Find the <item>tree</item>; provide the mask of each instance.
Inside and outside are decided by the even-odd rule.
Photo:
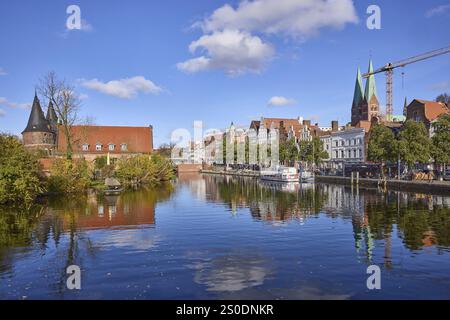
[[[301,161],[305,161],[309,163],[313,163],[317,165],[324,159],[326,159],[328,156],[327,152],[323,148],[323,141],[318,137],[313,137],[311,141],[300,141],[300,147],[299,158]]]
[[[437,98],[436,96],[436,102],[442,102],[446,104],[450,103],[450,96],[446,93],[442,93],[444,94],[440,94]]]
[[[52,71],[39,80],[40,82],[38,86],[38,90],[41,96],[43,96],[47,101],[52,103],[58,117],[60,123],[63,128],[67,148],[66,151],[66,158],[71,160],[73,151],[73,136],[70,128],[78,121],[78,111],[81,105],[79,97],[73,86],[69,84],[64,80],[58,79],[56,73]]]
[[[444,169],[446,164],[450,163],[450,114],[446,114],[439,117],[432,125],[434,132],[432,139],[431,155],[434,160],[436,164],[444,165]]]
[[[290,162],[298,160],[299,155],[299,151],[295,139],[289,139],[284,141],[280,141],[279,151],[280,161],[283,163]]]
[[[29,203],[33,201],[37,195],[45,191],[45,188],[41,180],[39,165],[36,157],[25,149],[20,141],[15,136],[0,134],[0,204],[16,202],[24,202]]]
[[[402,129],[399,134],[399,140],[398,145],[399,149],[400,157],[407,162],[408,166],[411,167],[417,162],[422,163],[427,163],[430,159],[431,141],[425,126],[422,122],[418,122],[410,120],[408,120],[404,125]]]
[[[368,160],[370,161],[383,163],[387,161],[393,161],[397,158],[396,147],[396,142],[394,133],[388,128],[384,126],[379,124],[375,124],[371,130],[369,139],[368,148]]]

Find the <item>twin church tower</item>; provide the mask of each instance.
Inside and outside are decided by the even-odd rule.
[[[355,126],[361,121],[373,121],[374,119],[379,120],[381,116],[379,103],[374,75],[371,75],[367,78],[365,86],[365,90],[363,92],[363,86],[361,73],[359,68],[358,68],[356,81],[353,99],[351,115],[351,125]],[[373,72],[373,65],[370,59],[368,72],[370,73]]]

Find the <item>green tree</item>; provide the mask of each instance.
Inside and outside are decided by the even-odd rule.
[[[151,184],[156,184],[164,181],[168,181],[174,177],[174,169],[172,163],[167,159],[156,154],[152,155],[141,155],[129,158],[119,160],[117,163],[116,177],[120,180],[123,185],[128,186]]]
[[[51,173],[48,183],[49,191],[53,193],[67,194],[83,192],[89,188],[92,176],[92,169],[89,164],[85,159],[79,159],[73,160],[60,158],[55,160],[52,166]]]
[[[450,114],[446,114],[438,118],[435,123],[433,123],[432,127],[434,130],[434,134],[432,140],[431,154],[436,164],[444,165],[450,163]]]
[[[284,141],[280,141],[279,151],[280,161],[280,162],[285,163],[294,161],[298,160],[299,156],[299,151],[295,139],[289,139]]]
[[[399,134],[399,139],[398,146],[401,159],[407,162],[408,166],[411,167],[417,162],[422,163],[427,163],[430,159],[431,140],[429,136],[425,126],[422,122],[418,122],[410,120],[408,120],[404,125],[402,129]]]
[[[10,135],[0,134],[0,204],[19,202],[24,202],[29,203],[33,201],[37,195],[45,191],[44,185],[40,175],[39,164],[36,157],[25,149],[20,141],[15,137]]]
[[[327,152],[323,149],[323,141],[318,137],[313,137],[311,141],[301,141],[300,144],[299,160],[304,161],[318,165],[322,160],[327,158],[328,156]]]
[[[369,139],[368,148],[368,160],[370,161],[383,163],[387,161],[393,161],[397,158],[396,145],[397,144],[394,133],[388,128],[380,124],[376,124],[371,130]]]

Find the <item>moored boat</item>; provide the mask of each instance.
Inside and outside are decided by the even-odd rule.
[[[299,176],[296,168],[290,167],[284,167],[280,166],[276,168],[271,170],[267,170],[261,171],[260,178],[265,181],[287,182],[298,182],[299,180]]]

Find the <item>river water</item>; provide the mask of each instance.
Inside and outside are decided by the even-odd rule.
[[[373,189],[360,189],[328,184],[290,185],[263,184],[257,180],[216,176],[186,175],[167,186],[124,193],[116,198],[91,195],[74,198],[49,199],[30,208],[0,208],[0,299],[450,299],[450,197],[395,192],[381,193]],[[77,264],[81,269],[81,290],[68,290],[66,286],[66,267]],[[381,271],[381,289],[369,290],[367,286],[367,267],[376,264]]]

